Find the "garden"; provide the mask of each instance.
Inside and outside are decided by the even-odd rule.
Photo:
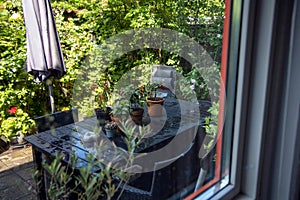
[[[86,58],[92,51],[95,44],[100,44],[108,38],[127,30],[144,28],[161,27],[181,32],[192,38],[205,48],[216,63],[216,70],[220,65],[222,34],[222,27],[224,11],[224,1],[218,0],[202,1],[204,0],[188,1],[183,0],[175,1],[168,0],[160,1],[132,1],[110,0],[100,2],[92,1],[52,1],[52,5],[67,71],[66,75],[59,80],[53,80],[54,88],[55,110],[67,110],[73,107],[72,102],[73,85]],[[0,137],[8,141],[14,137],[22,134],[26,135],[35,133],[33,118],[50,113],[49,98],[46,83],[37,84],[33,82],[33,77],[25,72],[26,50],[26,37],[21,0],[13,0],[9,1],[1,1],[1,19],[0,23],[1,29],[1,35],[0,50],[1,54],[0,75]],[[191,89],[195,90],[198,99],[209,99],[209,93],[204,81],[197,70],[185,60],[177,55],[160,49],[142,49],[126,53],[109,65],[94,84],[90,86],[91,90],[95,94],[98,104],[102,105],[109,101],[109,96],[117,82],[124,73],[137,66],[159,64],[170,65],[190,80]]]
[[[52,0],[51,3],[67,70],[66,74],[60,79],[53,79],[53,93],[56,111],[70,110],[75,107],[79,109],[84,118],[94,115],[96,110],[111,108],[115,116],[122,115],[123,111],[132,113],[147,104],[146,99],[156,93],[163,85],[159,84],[152,85],[149,81],[154,65],[171,66],[183,78],[178,80],[177,95],[187,99],[195,93],[196,101],[205,101],[210,102],[211,106],[208,110],[210,117],[205,120],[205,130],[212,138],[216,135],[217,123],[218,103],[212,103],[212,98],[219,95],[219,89],[212,90],[208,82],[213,82],[219,87],[219,81],[224,13],[224,0],[158,0],[154,1],[144,0],[103,0],[99,2],[92,0],[70,0],[66,1]],[[51,113],[49,96],[47,84],[43,82],[38,84],[33,81],[32,75],[26,73],[26,32],[23,15],[22,0],[0,0],[1,19],[0,24],[1,31],[0,52],[0,139],[6,143],[13,143],[16,138],[32,135],[37,132],[33,118]],[[203,71],[198,69],[208,63],[192,63],[175,50],[171,51],[161,48],[142,48],[129,51],[115,58],[110,63],[93,56],[100,45],[103,50],[113,48],[105,45],[111,39],[132,30],[144,30],[155,29],[170,30],[190,38],[201,46],[210,57],[213,62]],[[49,171],[62,170],[61,166],[57,167],[58,163],[53,163],[48,166]],[[87,172],[83,170],[82,182],[87,182]],[[86,98],[76,101],[79,96],[92,96],[94,99]],[[94,73],[93,68],[96,64],[101,73]],[[132,38],[132,41],[140,41],[141,37]],[[139,119],[136,124],[148,123]],[[110,53],[104,52],[105,57],[109,57]],[[105,124],[111,127],[116,124]],[[52,191],[54,196],[57,188]],[[184,48],[189,48],[187,43]],[[88,75],[82,73],[88,71]],[[103,176],[110,177],[105,173]],[[85,81],[87,76],[89,81]]]

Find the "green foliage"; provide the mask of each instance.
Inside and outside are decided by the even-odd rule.
[[[220,86],[220,65],[214,63],[207,67],[193,66],[189,72],[184,74],[183,77],[179,78],[176,85],[177,89],[176,94],[177,97],[181,97],[186,100],[192,101],[193,102],[197,100],[205,100],[214,101],[219,98]]]
[[[71,100],[74,95],[73,90],[74,82],[77,78],[86,60],[94,50],[94,45],[102,44],[109,38],[126,30],[156,27],[163,27],[181,32],[193,38],[207,50],[216,62],[220,62],[224,8],[224,0],[197,0],[193,1],[181,0],[102,0],[101,2],[93,0],[86,1],[70,0],[66,1],[52,0],[52,7],[68,73],[59,80],[53,80],[53,90],[56,110],[63,110],[73,107]],[[0,26],[1,30],[0,53],[0,109],[1,121],[8,118],[7,110],[12,106],[20,108],[32,118],[49,113],[50,109],[48,89],[45,83],[35,84],[31,76],[25,72],[26,50],[26,33],[21,0],[14,0],[8,1],[0,0]],[[91,116],[93,107],[101,107],[109,102],[115,86],[125,73],[137,66],[159,64],[173,65],[179,72],[184,74],[189,80],[196,79],[197,98],[208,99],[208,92],[207,87],[201,88],[205,80],[199,79],[202,74],[195,70],[174,52],[168,52],[162,49],[140,49],[128,53],[115,60],[108,66],[98,66],[104,69],[95,79],[94,83],[97,87],[92,92],[95,99],[84,99],[81,106],[85,105],[86,111]],[[82,92],[90,92],[86,88],[82,87]],[[87,87],[91,87],[90,83]]]
[[[208,137],[210,137],[210,139],[209,143],[204,146],[204,149],[209,150],[211,150],[211,148],[214,142],[218,132],[218,125],[219,107],[219,103],[217,102],[213,102],[212,107],[207,111],[211,113],[211,117],[207,117],[205,120],[205,125],[203,126]]]
[[[195,1],[179,0],[176,5],[178,13],[179,27],[179,31],[184,33],[195,39],[199,44],[203,46],[205,50],[209,52],[211,56],[215,61],[220,62],[221,58],[222,39],[222,35],[224,15],[224,11],[225,7],[224,0],[197,0]]]
[[[96,174],[97,173],[92,174],[92,168],[94,167],[95,163],[96,162],[91,162],[85,167],[83,167],[79,169],[80,173],[75,178],[77,182],[77,185],[81,188],[81,192],[78,193],[78,199],[88,200],[91,199],[98,199],[102,194],[103,196],[103,190],[101,190],[101,187],[103,183],[105,177],[105,173],[103,172]]]
[[[130,167],[134,160],[134,155],[135,151],[144,138],[147,138],[148,136],[147,134],[151,133],[151,127],[149,126],[137,126],[137,125],[133,123],[131,119],[122,119],[118,124],[118,125],[121,130],[126,136],[125,138],[124,136],[124,140],[126,144],[128,149],[127,152],[129,152],[128,158],[127,161]]]
[[[111,199],[113,197],[118,195],[117,200],[122,194],[120,187],[127,182],[131,174],[116,168],[112,163],[103,164],[100,159],[95,159],[95,156],[102,153],[105,149],[105,144],[100,144],[96,147],[100,149],[95,155],[89,154],[87,157],[88,161],[85,166],[78,168],[75,167],[79,158],[72,156],[67,164],[63,158],[63,154],[57,154],[53,160],[47,162],[44,160],[42,164],[47,174],[49,184],[47,184],[47,195],[50,200],[63,199],[70,199],[70,195],[77,196],[77,199],[87,200],[92,199]],[[132,166],[132,158],[130,155],[126,167]],[[37,176],[41,173],[37,170],[34,175]],[[44,184],[43,182],[38,184]],[[38,185],[39,188],[42,185]],[[115,193],[119,191],[117,195]]]
[[[67,187],[72,180],[72,176],[74,172],[74,169],[70,167],[72,166],[67,166],[62,164],[62,155],[57,155],[57,157],[49,164],[44,161],[43,164],[42,162],[44,168],[49,174],[50,181],[49,188],[46,188],[49,199],[68,199],[69,195],[75,190],[73,188],[71,189]],[[45,183],[40,183],[43,184]]]
[[[12,116],[10,116],[3,120],[1,124],[0,131],[0,136],[4,136],[5,139],[9,141],[14,137],[17,136],[32,134],[34,131],[33,126],[34,128],[34,121],[30,118],[28,114],[24,112],[20,109],[17,109],[16,113]]]
[[[113,116],[119,118],[119,117],[124,118],[122,117],[127,117],[128,113],[129,115],[130,101],[127,99],[123,98],[121,99],[117,99],[115,100],[113,105],[112,108],[112,112]]]
[[[63,110],[76,106],[81,109],[80,113],[90,116],[94,114],[94,108],[113,104],[116,112],[129,114],[130,101],[122,101],[125,94],[127,100],[138,86],[148,83],[152,64],[158,64],[172,65],[187,79],[181,85],[186,86],[180,88],[182,95],[191,96],[195,92],[198,99],[208,99],[212,96],[218,96],[218,87],[211,87],[206,84],[212,80],[219,80],[218,75],[221,57],[221,51],[224,8],[224,0],[120,0],[104,0],[100,1],[92,0],[51,0],[52,6],[66,66],[68,72],[59,80],[53,80],[53,90],[56,110]],[[35,132],[33,118],[50,112],[48,89],[45,83],[35,84],[31,75],[27,74],[25,70],[26,54],[26,33],[21,0],[0,0],[0,37],[0,136],[4,136],[8,140],[21,133],[25,135]],[[95,45],[103,44],[110,37],[131,29],[151,28],[152,27],[161,27],[178,31],[191,37],[206,49],[217,64],[206,71],[198,70],[200,66],[192,66],[173,52],[168,52],[162,49],[139,49],[125,54],[114,60],[107,66],[101,61],[94,61],[91,55],[95,50]],[[110,165],[104,166],[100,173],[95,174],[91,173],[92,168],[100,163],[90,162],[88,166],[81,168],[78,176],[74,176],[74,165],[68,166],[60,164],[62,157],[58,157],[51,163],[43,163],[44,167],[51,176],[51,182],[48,192],[50,199],[67,199],[68,195],[74,192],[78,194],[81,199],[96,199],[100,196],[109,199],[114,195],[120,186],[114,184],[115,176],[125,183],[128,177],[126,173],[114,170]],[[133,126],[127,121],[122,121],[121,129],[126,135],[125,141],[129,151],[128,168],[133,162],[133,151],[150,130],[143,130],[143,126]],[[80,70],[85,69],[88,60],[99,73],[92,72],[87,75],[88,79],[83,79],[77,91],[81,95],[89,97],[84,99],[76,105],[71,101],[74,96],[74,83],[81,74]],[[205,128],[208,135],[214,139],[217,129],[218,104],[214,104],[210,110],[212,118],[206,120]],[[8,111],[13,107],[19,108],[14,115]],[[67,188],[72,179],[76,181],[73,188]],[[127,80],[138,80],[137,84]],[[143,70],[142,76],[137,72]],[[208,88],[215,88],[211,92]],[[127,72],[130,76],[124,76]],[[190,86],[194,86],[193,90]]]
[[[114,92],[111,96],[110,103],[111,101],[112,113],[111,113],[114,117],[121,118],[127,118],[130,110],[129,110],[131,105],[130,98],[134,92],[135,88],[133,84],[129,84],[124,87],[121,86],[121,88],[114,91]]]

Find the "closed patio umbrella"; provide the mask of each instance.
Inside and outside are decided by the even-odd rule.
[[[50,77],[53,77],[59,79],[65,74],[66,70],[61,49],[58,35],[51,7],[49,0],[22,0],[23,5],[23,9],[25,21],[26,30],[27,48],[27,59],[26,68],[27,72],[34,76],[34,81],[38,83],[46,81],[46,82],[49,87],[49,92],[52,114],[54,111],[54,100],[52,94],[52,82]]]

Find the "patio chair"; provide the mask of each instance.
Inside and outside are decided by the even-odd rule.
[[[35,118],[34,120],[36,124],[37,130],[38,132],[42,132],[47,130],[54,129],[58,127],[73,123],[76,123],[74,122],[78,121],[78,110],[76,109],[71,109],[71,110],[55,112],[55,113],[42,116]]]
[[[42,116],[35,118],[34,120],[36,124],[37,130],[39,132],[41,132],[57,128],[68,124],[74,123],[79,120],[78,119],[78,110],[76,109],[71,109],[71,110],[55,112],[55,113]],[[43,168],[42,163],[43,161],[50,162],[51,159],[47,157],[44,153],[33,146],[32,150],[35,167],[39,172],[36,178],[36,183],[39,183],[39,186],[37,186],[37,190],[38,198],[42,200],[47,198],[47,188],[49,188],[50,181],[47,173]]]
[[[154,64],[152,74],[151,72],[150,82],[153,83],[153,82],[161,84],[166,87],[173,93],[175,93],[176,85],[176,70],[170,66],[160,65],[155,65]]]
[[[187,150],[181,154],[177,156],[170,159],[159,161],[154,164],[154,170],[151,174],[152,174],[152,179],[149,190],[143,189],[139,189],[143,186],[140,184],[146,185],[147,179],[149,180],[151,177],[149,178],[150,172],[140,176],[140,179],[136,185],[134,186],[129,183],[129,184],[123,186],[124,192],[123,190],[122,199],[125,200],[149,200],[162,199],[166,198],[171,195],[172,195],[173,191],[171,190],[175,190],[180,184],[184,184],[182,178],[184,177],[188,179],[189,177],[187,173],[187,168],[185,171],[182,166],[187,166],[184,160],[187,156],[187,155],[191,150],[195,143],[191,143]],[[174,181],[174,173],[178,181]]]
[[[211,167],[212,163],[213,156],[214,156],[216,152],[215,153],[215,148],[213,148],[202,156],[203,152],[199,151],[200,165],[200,169],[197,181],[195,187],[194,192],[195,192],[202,187],[205,182],[207,178],[207,175]]]

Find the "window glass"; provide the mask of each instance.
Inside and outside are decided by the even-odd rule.
[[[74,194],[92,199],[99,196],[108,199],[189,199],[204,195],[207,199],[229,183],[231,141],[230,120],[227,121],[227,116],[232,117],[235,77],[233,69],[228,70],[230,2],[222,0],[159,0],[153,1],[143,0],[137,1],[105,0],[101,3],[85,2],[74,2],[70,7],[74,11],[57,13],[57,19],[82,25],[78,29],[89,36],[85,49],[86,53],[79,66],[74,84],[71,102],[78,112],[78,120],[73,127],[59,127],[51,136],[55,137],[64,130],[68,130],[72,137],[62,136],[68,140],[69,150],[78,157],[71,164],[75,165],[74,177],[76,181],[69,185],[76,185]],[[53,186],[56,191],[61,183],[49,183],[52,169],[57,168],[46,164],[49,174],[45,187]],[[53,5],[54,9],[67,9],[60,1],[55,1]],[[82,190],[91,192],[93,198],[87,193],[82,194]],[[57,193],[52,191],[49,195]]]
[[[74,90],[73,103],[85,119],[96,115],[104,133],[110,141],[105,148],[114,148],[115,155],[124,155],[127,161],[125,165],[118,161],[118,157],[113,157],[107,161],[103,156],[103,151],[97,151],[96,155],[108,165],[115,164],[118,170],[128,169],[128,164],[134,175],[127,180],[120,195],[125,199],[144,196],[150,199],[191,199],[217,183],[215,192],[228,182],[229,167],[230,135],[223,141],[223,132],[225,117],[226,79],[229,21],[229,2],[225,19],[225,0],[201,0],[191,1],[179,0],[171,1],[145,1],[131,2],[108,1],[103,6],[101,15],[96,22],[102,28],[97,29],[94,48],[86,63],[81,67],[82,73],[76,79]],[[95,109],[104,110],[110,108],[110,119],[101,119],[100,114],[94,113]],[[119,131],[112,134],[108,127],[117,126]],[[92,90],[82,91],[82,87],[88,87]]]

